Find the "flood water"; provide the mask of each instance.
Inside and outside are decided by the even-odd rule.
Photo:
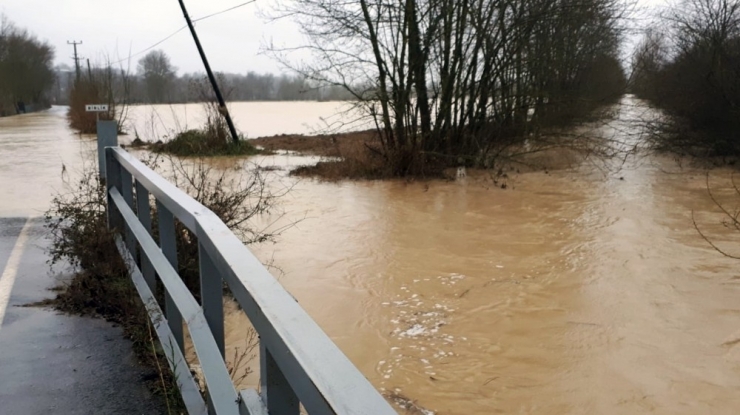
[[[405,182],[401,181],[325,183],[310,179],[280,178],[294,187],[281,201],[283,221],[301,221],[280,236],[278,243],[254,247],[255,254],[284,270],[280,281],[378,389],[414,400],[419,407],[436,414],[732,414],[740,412],[740,278],[737,261],[719,255],[699,236],[692,222],[692,214],[705,234],[732,251],[737,236],[719,224],[723,218],[707,194],[705,170],[661,157],[629,158],[620,170],[602,171],[586,161],[570,168],[524,173],[511,177],[505,190],[493,185],[484,174],[472,172],[460,181]],[[0,206],[1,215],[38,214],[48,202],[50,189],[60,185],[61,162],[79,165],[79,150],[87,139],[74,136],[65,126],[63,108],[0,120],[0,189],[5,197]],[[592,135],[630,134],[635,101],[627,97],[613,124],[590,126]],[[713,169],[709,178],[718,198],[732,209],[740,200],[729,188],[730,169]],[[242,344],[248,323],[237,313],[229,314],[226,339],[230,351]],[[258,157],[251,161],[282,166],[305,163],[311,160],[294,156]],[[283,131],[291,122],[266,118],[261,135],[307,131]],[[307,113],[292,114],[286,105],[285,120],[297,119]]]
[[[343,119],[356,119],[351,106],[341,102],[325,102],[305,101],[283,102],[266,101],[268,102],[239,102],[229,104],[230,112],[237,130],[249,138],[269,136],[280,134],[311,134],[329,129],[336,130],[345,130],[361,128],[370,128],[368,123],[358,121],[342,122]],[[139,135],[143,140],[156,141],[175,132],[199,127],[205,123],[206,115],[202,104],[193,103],[173,105],[144,105],[134,106],[126,113],[125,122],[126,128],[132,136]]]

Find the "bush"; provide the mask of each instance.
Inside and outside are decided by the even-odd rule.
[[[200,130],[191,129],[177,134],[173,139],[164,143],[158,143],[152,146],[152,150],[156,152],[167,153],[177,156],[184,157],[195,157],[200,156],[204,157],[215,156],[231,156],[252,155],[260,152],[245,140],[241,140],[234,142],[229,139],[225,139],[216,134],[206,129]]]
[[[97,126],[95,121],[99,120],[112,120],[116,119],[116,102],[114,98],[113,87],[113,76],[111,68],[100,70],[97,69],[86,77],[75,82],[70,90],[68,119],[71,127],[84,134],[95,134]],[[99,113],[93,112],[87,112],[85,108],[89,104],[108,104],[108,111]],[[121,129],[119,122],[119,132]]]
[[[69,193],[59,193],[53,198],[50,210],[45,213],[45,223],[50,232],[52,242],[49,251],[51,265],[66,262],[80,271],[59,292],[57,296],[51,303],[59,310],[74,314],[98,316],[121,325],[126,337],[132,341],[134,351],[143,365],[153,370],[157,368],[159,373],[148,377],[151,389],[165,397],[170,413],[183,413],[185,409],[180,397],[176,382],[171,372],[160,370],[168,365],[167,360],[162,348],[152,335],[149,317],[128,274],[124,263],[116,248],[113,233],[107,226],[105,187],[99,182],[94,168],[86,168],[75,185],[67,182]]]
[[[223,110],[215,100],[208,93],[207,86],[201,83],[193,86],[199,91],[203,100],[202,104],[206,115],[206,122],[203,128],[183,131],[176,134],[173,139],[164,143],[157,143],[151,147],[155,152],[166,153],[182,157],[239,156],[256,154],[260,152],[242,137],[235,142],[228,129]]]
[[[65,262],[82,271],[79,278],[73,279],[67,289],[59,295],[57,305],[65,311],[102,316],[119,323],[125,323],[123,319],[136,317],[138,307],[132,305],[128,300],[133,287],[124,282],[128,280],[124,264],[116,249],[112,233],[107,227],[105,187],[98,182],[95,172],[86,170],[71,193],[57,194],[52,201],[52,207],[45,215],[45,223],[51,234],[52,242],[49,252],[51,257],[51,266],[61,262]],[[105,297],[105,302],[98,301]]]

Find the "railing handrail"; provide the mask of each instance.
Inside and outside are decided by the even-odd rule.
[[[196,236],[201,247],[220,275],[227,283],[235,299],[247,315],[260,337],[261,366],[269,367],[275,366],[309,414],[320,413],[383,415],[396,413],[388,403],[310,317],[249,250],[214,213],[125,151],[118,147],[106,147],[107,157],[123,169]],[[269,393],[265,394],[270,385],[263,368],[262,397],[268,401]],[[114,184],[109,193],[115,195],[117,200],[124,200],[127,183],[122,190],[114,191]]]

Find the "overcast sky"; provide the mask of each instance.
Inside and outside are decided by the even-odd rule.
[[[17,25],[27,29],[55,47],[57,63],[73,64],[72,47],[67,41],[84,41],[78,48],[80,55],[93,61],[101,61],[106,52],[114,61],[143,50],[185,25],[177,0],[1,0],[0,11]],[[300,43],[300,34],[295,24],[285,20],[269,23],[259,12],[260,8],[264,10],[269,0],[259,1],[197,23],[196,29],[214,71],[241,73],[249,71],[278,73],[283,69],[270,57],[259,54],[260,46],[271,41],[283,45],[296,45]],[[180,74],[184,72],[203,72],[203,67],[189,32],[186,28],[156,48],[167,52]],[[189,14],[195,19],[238,5],[247,0],[186,0]],[[665,0],[638,0],[642,8],[663,4]],[[135,71],[137,62],[143,55],[132,56],[131,69]]]
[[[84,41],[78,48],[78,54],[95,62],[106,53],[114,60],[121,59],[145,49],[185,25],[184,19],[177,0],[1,0],[0,11],[19,27],[25,28],[55,46],[57,63],[73,64],[73,49],[66,41]],[[197,23],[196,29],[212,68],[216,71],[242,73],[249,71],[278,73],[282,69],[271,57],[259,55],[260,45],[271,40],[281,44],[294,44],[300,35],[295,25],[288,21],[268,22],[258,13],[258,3],[266,3],[259,1]],[[184,29],[158,47],[167,53],[180,74],[184,72],[203,72],[203,66],[199,59],[193,40],[188,30]],[[194,19],[238,5],[247,0],[186,0],[189,14]],[[136,69],[136,62],[143,54],[132,58],[132,70]]]

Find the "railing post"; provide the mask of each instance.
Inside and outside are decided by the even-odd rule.
[[[133,182],[131,173],[124,168],[120,168],[121,194],[128,205],[133,211],[135,208],[133,196]],[[134,261],[137,262],[138,258],[136,240],[133,233],[129,227],[125,225],[125,239],[126,245]]]
[[[201,292],[201,301],[204,315],[217,344],[222,357],[225,357],[224,323],[222,278],[206,250],[201,243],[198,244],[199,254],[200,282]]]
[[[137,181],[136,186],[137,215],[139,220],[151,236],[152,233],[152,223],[151,210],[149,202],[149,193],[146,188]],[[141,255],[141,259],[142,273],[147,284],[152,293],[156,296],[156,282],[155,271],[150,261],[146,255]]]
[[[164,205],[157,201],[158,226],[161,250],[172,266],[176,270],[178,269],[177,260],[177,251],[174,216]],[[183,323],[181,314],[177,308],[169,293],[165,289],[165,314],[171,331],[177,342],[178,347],[184,352],[184,346]]]
[[[122,223],[121,218],[110,196],[110,189],[114,187],[120,189],[121,187],[121,178],[120,174],[121,166],[115,158],[113,152],[109,149],[105,151],[105,163],[106,179],[105,184],[106,188],[107,202],[108,209],[107,210],[108,228],[113,229],[119,227]]]
[[[106,179],[107,175],[105,148],[108,147],[118,147],[117,132],[118,126],[116,121],[105,120],[103,121],[97,120],[97,144],[99,167],[99,174],[102,179]]]
[[[260,341],[260,392],[262,400],[266,406],[270,415],[299,415],[300,410],[300,406],[298,398],[278,366],[274,358],[262,341]]]

